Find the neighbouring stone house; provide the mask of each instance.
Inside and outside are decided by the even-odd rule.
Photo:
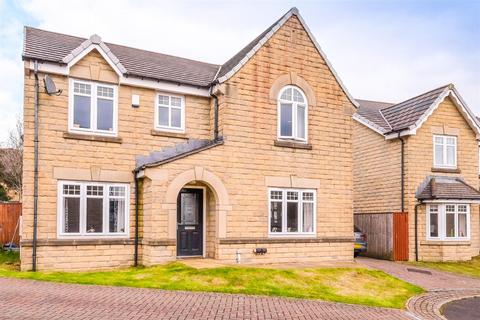
[[[24,108],[25,135],[23,207],[23,226],[21,244],[21,270],[32,269],[34,245],[36,250],[35,267],[40,270],[81,270],[130,266],[137,260],[139,264],[152,265],[187,256],[208,257],[227,262],[272,262],[345,261],[353,258],[353,150],[352,144],[353,116],[357,104],[344,87],[297,10],[293,8],[222,66],[107,43],[95,35],[87,39],[26,27],[23,56],[25,73]],[[34,183],[36,77],[39,83],[38,106],[38,208],[35,215]],[[43,86],[46,75],[55,85],[61,92],[47,94]],[[34,216],[38,220],[34,242]]]
[[[405,249],[405,260],[467,260],[479,254],[479,156],[478,145],[480,130],[477,120],[453,85],[447,85],[397,104],[360,100],[358,109],[354,116],[354,202],[355,224],[366,233],[369,241],[369,255],[394,259],[396,250]],[[402,212],[407,212],[405,232],[399,231],[400,221],[396,227],[395,216]]]

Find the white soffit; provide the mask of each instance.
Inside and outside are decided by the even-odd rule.
[[[197,96],[210,97],[210,93],[208,88],[201,88],[193,86],[177,84],[164,81],[160,81],[131,77],[119,76],[119,84],[156,90],[174,93]],[[40,62],[38,64],[38,69],[40,72],[65,76],[69,76],[69,66],[52,63]],[[34,62],[30,61],[27,67],[31,70],[34,70]]]

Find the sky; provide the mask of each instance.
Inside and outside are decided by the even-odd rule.
[[[448,83],[454,83],[467,104],[475,113],[480,115],[480,0],[345,0],[289,1],[285,0],[257,1],[199,1],[95,0],[0,0],[0,143],[4,142],[17,119],[22,116],[23,100],[23,65],[21,60],[24,25],[84,37],[97,33],[105,41],[212,63],[222,64],[292,7],[297,7],[325,53],[349,91],[355,98],[394,102],[399,102]]]

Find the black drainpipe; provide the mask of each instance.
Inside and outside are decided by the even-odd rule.
[[[38,153],[39,145],[39,126],[38,122],[39,112],[39,90],[38,67],[38,63],[36,60],[34,63],[34,74],[35,78],[34,93],[34,196],[33,194],[34,200],[33,232],[32,253],[32,271],[37,271],[37,235],[38,213],[38,167],[39,157]]]
[[[405,168],[404,157],[405,141],[400,135],[400,131],[398,134],[398,137],[401,142],[401,212],[405,212],[405,208],[404,189],[404,183],[405,185],[404,178],[404,166]]]
[[[135,192],[135,228],[134,249],[134,266],[137,267],[138,265],[138,256],[139,234],[139,185],[138,170],[136,169],[134,170]]]
[[[418,207],[423,204],[420,202],[415,205],[415,261],[419,261],[418,255]]]
[[[214,141],[217,141],[218,139],[219,134],[218,123],[219,106],[218,105],[218,97],[213,93],[211,93],[212,98],[213,96],[214,102]]]

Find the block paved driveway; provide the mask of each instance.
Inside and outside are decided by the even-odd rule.
[[[450,273],[383,260],[379,260],[360,257],[355,260],[365,266],[383,271],[403,280],[423,288],[428,291],[421,295],[411,298],[407,303],[407,308],[411,314],[420,319],[428,320],[433,319],[446,319],[441,313],[442,306],[449,302],[466,298],[476,297],[480,297],[480,279],[465,277]],[[455,320],[465,318],[457,313],[451,315],[450,319]]]
[[[360,257],[355,260],[360,264],[375,269],[381,270],[393,276],[416,285],[430,291],[451,290],[476,289],[480,290],[480,279],[476,279],[468,277],[461,276],[451,273],[434,270],[390,261]]]
[[[155,319],[168,320],[193,319],[197,320],[210,319],[297,319],[301,320],[306,319],[411,319],[405,311],[308,300],[209,293],[200,293],[133,288],[79,285],[0,278],[0,319],[66,319],[70,320],[109,319]]]

